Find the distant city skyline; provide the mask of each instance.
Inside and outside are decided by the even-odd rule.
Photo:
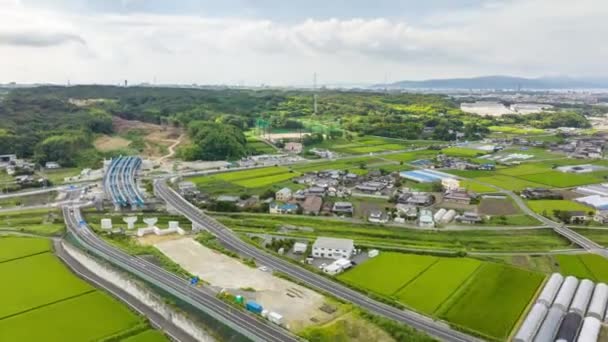
[[[318,84],[369,84],[407,80],[498,75],[529,77],[555,76],[608,77],[604,61],[608,59],[608,47],[600,41],[608,32],[608,3],[598,0],[581,0],[574,3],[564,0],[428,0],[326,1],[314,0],[298,3],[270,0],[183,1],[143,0],[106,1],[102,0],[0,0],[0,83],[93,83],[118,84],[128,80],[130,84],[146,82],[164,84],[241,84],[251,86],[263,84],[278,86],[313,84],[313,72],[318,74]]]

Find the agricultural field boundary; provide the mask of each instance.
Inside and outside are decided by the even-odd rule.
[[[25,310],[1,317],[0,316],[0,321],[13,317],[28,313],[29,312],[35,311],[39,309],[57,304],[63,302],[81,297],[92,293],[97,291],[97,289],[93,288],[93,289],[80,293],[70,296],[54,301],[42,304],[38,306],[29,308]]]
[[[0,263],[1,264],[18,260],[23,259],[30,257],[47,253],[50,253],[50,251],[46,250],[48,251],[43,251],[27,255],[25,255],[18,257],[6,260],[1,260]]]

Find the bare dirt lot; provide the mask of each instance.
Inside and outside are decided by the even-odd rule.
[[[196,275],[213,286],[225,289],[232,293],[243,294],[248,300],[254,300],[262,305],[267,310],[276,312],[282,315],[289,329],[296,331],[310,325],[326,322],[340,315],[340,310],[330,314],[320,309],[328,302],[323,296],[313,291],[272,275],[270,271],[266,272],[245,265],[236,259],[232,258],[203,246],[191,238],[184,238],[176,240],[165,241],[155,244],[158,249],[189,272]]]
[[[481,200],[479,207],[479,213],[486,215],[509,215],[518,214],[519,211],[510,200],[506,199],[485,198]]]
[[[96,139],[94,143],[96,149],[100,151],[105,152],[116,150],[129,147],[128,146],[132,142],[122,137],[114,136],[103,135]]]
[[[104,138],[105,140],[96,141],[96,146],[100,145],[104,147],[103,143],[105,142],[106,151],[127,147],[130,141],[122,136],[135,132],[141,135],[145,146],[141,154],[146,157],[162,159],[166,159],[172,157],[176,148],[180,145],[188,142],[186,137],[180,128],[164,125],[160,125],[133,120],[127,120],[117,117],[113,117],[113,125],[114,131],[120,136],[106,137],[102,137],[97,140]]]

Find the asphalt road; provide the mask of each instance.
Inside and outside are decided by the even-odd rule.
[[[408,325],[425,332],[444,341],[460,342],[465,341],[475,341],[479,339],[451,329],[448,325],[410,311],[398,309],[394,307],[374,300],[354,290],[348,288],[329,279],[255,248],[242,240],[228,228],[206,215],[202,211],[195,207],[168,186],[165,179],[155,181],[154,185],[156,194],[168,204],[190,220],[196,225],[203,227],[215,235],[225,244],[245,256],[255,259],[257,264],[263,265],[286,274],[305,283],[312,288],[328,293],[336,297],[360,306],[374,313]]]
[[[95,274],[81,264],[69,254],[65,250],[61,242],[56,240],[54,243],[55,254],[75,273],[80,277],[98,287],[103,289],[127,304],[142,315],[148,318],[154,327],[163,331],[170,336],[172,340],[179,342],[196,342],[196,339],[186,333],[171,322],[125,291]]]
[[[254,341],[267,342],[295,342],[301,340],[286,330],[244,310],[237,309],[217,298],[215,292],[205,287],[192,287],[188,281],[173,274],[143,259],[129,255],[111,246],[94,234],[83,220],[78,206],[64,206],[63,212],[67,227],[85,248],[113,264],[142,278],[173,294],[183,300],[229,326],[246,337]]]

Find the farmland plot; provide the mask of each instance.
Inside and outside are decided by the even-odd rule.
[[[379,256],[360,265],[351,270],[340,275],[339,278],[344,281],[370,290],[386,296],[390,296],[434,263],[438,261],[437,257],[418,255],[411,255],[398,253],[386,252]]]
[[[83,281],[75,277],[50,253],[45,253],[0,264],[0,273],[3,279],[11,279],[11,281],[0,282],[0,318],[44,305],[86,292],[94,290],[94,288]]]
[[[77,341],[97,341],[138,326],[145,326],[144,321],[115,300],[103,293],[96,291],[69,299],[19,315],[0,320],[0,341],[37,341],[54,342]]]
[[[30,238],[12,237],[0,237],[0,263],[7,260],[15,259],[30,255],[36,254],[48,251],[50,251],[51,246],[50,241],[43,239]]]
[[[454,301],[439,316],[456,324],[496,339],[506,339],[540,285],[544,277],[542,274],[535,273],[500,264],[486,263],[476,272],[470,284],[456,294]]]
[[[401,290],[397,295],[400,301],[418,310],[428,314],[434,313],[440,306],[444,302],[460,287],[465,280],[471,276],[482,263],[476,259],[454,258],[442,258],[429,269]]]

